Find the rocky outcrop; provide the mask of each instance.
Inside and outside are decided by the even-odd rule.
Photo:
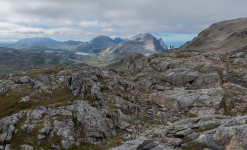
[[[0,145],[10,144],[12,137],[16,134],[20,134],[19,132],[23,132],[22,134],[36,134],[37,139],[32,139],[33,142],[41,143],[55,136],[61,137],[61,141],[57,141],[58,147],[61,143],[62,147],[60,147],[66,149],[74,144],[79,145],[79,141],[83,138],[90,142],[98,141],[103,139],[108,138],[116,134],[112,121],[110,119],[106,119],[103,114],[86,102],[81,100],[76,100],[71,105],[55,108],[51,106],[46,108],[40,106],[31,111],[23,111],[8,117],[6,117],[0,120],[1,127],[0,138]],[[24,116],[28,116],[24,120],[20,130],[16,130],[15,126],[20,122],[18,121],[24,117]],[[26,142],[30,142],[27,138]],[[23,149],[22,145],[19,147]],[[42,147],[42,145],[39,146]]]
[[[149,140],[148,138],[144,137],[141,137],[137,138],[137,139],[125,142],[125,143],[118,147],[110,149],[111,150],[146,150],[144,149],[153,150],[170,150],[175,148],[173,146],[169,146],[165,144],[162,144],[156,141]]]
[[[16,86],[13,81],[9,80],[0,80],[0,93],[4,93],[10,90],[15,88]]]
[[[23,118],[26,112],[27,111],[21,111],[21,112],[14,114],[10,116],[7,116],[1,119],[0,122],[0,148],[3,149],[4,149],[4,147],[11,143],[12,138],[16,130],[15,126],[21,118]]]
[[[31,82],[30,81],[30,77],[28,76],[22,76],[24,77],[19,77],[17,81],[17,84],[23,84]]]
[[[120,150],[125,149],[132,150],[145,148],[154,149],[214,149],[218,150],[225,149],[246,149],[246,143],[244,142],[246,139],[245,135],[246,123],[246,116],[234,118],[225,117],[220,115],[213,115],[209,116],[204,116],[204,117],[188,119],[179,121],[169,126],[164,129],[153,129],[144,133],[142,137],[129,141],[118,147],[111,149],[114,150]],[[158,141],[162,141],[162,144],[158,142]],[[156,139],[156,142],[153,141]]]
[[[184,68],[180,68],[182,69],[170,69],[170,70],[166,72],[165,80],[170,83],[177,86],[184,86],[188,83],[192,82],[194,80],[198,77],[199,77],[199,74],[197,72],[193,72]]]

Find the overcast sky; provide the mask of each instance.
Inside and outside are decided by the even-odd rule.
[[[58,40],[67,40],[69,39],[85,41],[99,35],[107,35],[113,37],[122,37],[126,38],[141,33],[150,33],[158,37],[162,37],[166,41],[185,41],[190,40],[200,32],[210,26],[212,23],[228,19],[247,17],[247,0],[0,0],[0,41],[10,41],[28,37],[51,37]]]

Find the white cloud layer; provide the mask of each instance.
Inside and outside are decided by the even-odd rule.
[[[85,39],[102,34],[112,36],[126,36],[141,33],[171,33],[196,34],[213,23],[223,20],[244,17],[246,17],[247,11],[246,7],[247,5],[247,0],[0,0],[0,39],[9,38],[7,39],[16,38],[14,39],[37,36],[43,36],[56,37],[61,39],[66,38],[75,38]]]

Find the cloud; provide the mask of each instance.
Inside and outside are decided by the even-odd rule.
[[[246,17],[247,11],[246,7],[247,5],[247,0],[171,0],[89,0],[0,0],[0,33],[1,37],[28,37],[32,36],[71,37],[82,37],[95,36],[101,34],[113,36],[122,35],[129,35],[148,32],[149,33],[181,33],[191,35],[195,35],[213,23],[223,20],[244,17]]]

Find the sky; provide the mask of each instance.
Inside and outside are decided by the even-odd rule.
[[[106,35],[112,37],[128,38],[141,33],[150,33],[159,38],[163,38],[164,41],[185,41],[192,40],[201,31],[207,28],[212,24],[219,21],[245,17],[247,17],[247,0],[0,0],[0,41],[15,41],[22,38],[35,37],[50,37],[59,41],[72,40],[87,41],[99,35]]]

